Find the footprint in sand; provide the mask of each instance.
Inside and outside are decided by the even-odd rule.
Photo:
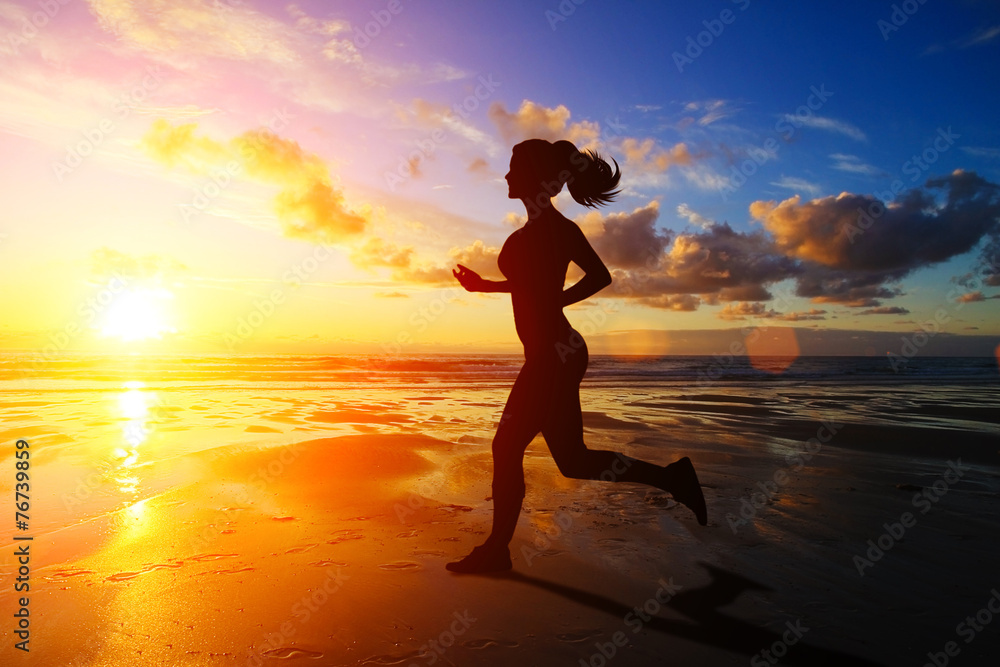
[[[559,549],[550,548],[545,550],[536,552],[532,556],[533,558],[542,557],[551,557],[560,555],[566,553],[566,551]]]
[[[289,549],[284,553],[289,554],[294,554],[303,553],[315,548],[319,544],[306,544]]]
[[[59,578],[65,578],[89,574],[94,574],[94,571],[90,570],[76,569],[69,569],[55,572],[46,579]]]
[[[473,510],[473,508],[469,506],[460,505],[456,504],[446,504],[441,506],[438,508],[445,511],[454,512],[460,511],[465,512],[469,512]]]
[[[254,571],[255,568],[248,566],[240,568],[225,569],[204,573],[202,574],[234,574],[242,572]]]
[[[446,555],[446,552],[438,550],[422,549],[420,550],[416,550],[411,553],[411,555],[416,557],[423,556],[437,556],[442,557]]]
[[[186,561],[195,561],[197,562],[217,560],[227,558],[237,557],[239,554],[203,554],[178,561],[172,561],[165,563],[160,563],[147,566],[138,571],[116,573],[106,578],[106,581],[116,582],[129,580],[143,574],[162,569],[176,569],[182,567]]]
[[[477,639],[464,642],[461,645],[467,648],[477,650],[493,647],[514,648],[519,646],[518,642],[510,640],[494,639],[485,638],[483,639]]]
[[[422,569],[422,565],[418,563],[401,561],[401,562],[390,563],[379,565],[380,569],[399,571],[409,571]]]
[[[586,641],[592,637],[600,635],[602,631],[593,629],[589,630],[584,629],[565,633],[557,634],[556,636],[559,640],[570,643],[574,643]]]
[[[347,566],[347,563],[329,560],[322,560],[310,563],[311,566],[324,567],[330,566],[345,567]]]
[[[281,647],[269,650],[260,654],[265,657],[279,659],[287,659],[302,658],[317,659],[321,658],[325,655],[320,652],[291,647]]]
[[[354,530],[342,530],[334,533],[331,539],[327,541],[327,544],[337,544],[346,541],[363,539],[363,535],[360,531]]]
[[[644,502],[648,505],[655,507],[661,507],[670,508],[678,504],[672,498],[666,495],[651,495],[644,496]]]
[[[106,578],[106,581],[114,582],[125,581],[146,573],[162,569],[174,569],[182,567],[183,563],[178,561],[167,563],[151,565],[139,571],[117,573]]]
[[[418,650],[415,650],[400,654],[390,654],[373,656],[364,660],[361,664],[366,665],[396,665],[410,662],[418,658],[425,656],[425,653]]]
[[[186,560],[195,561],[199,562],[204,561],[221,560],[219,559],[238,557],[238,554],[203,554],[187,558]]]

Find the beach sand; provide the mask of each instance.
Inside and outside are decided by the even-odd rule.
[[[235,419],[245,436],[235,442],[152,458],[133,472],[151,492],[137,502],[121,503],[102,486],[84,494],[54,472],[36,495],[39,527],[31,544],[31,653],[14,650],[12,582],[18,566],[9,539],[0,551],[2,664],[61,665],[608,665],[879,664],[923,664],[952,640],[961,651],[954,664],[979,665],[996,652],[1000,617],[966,642],[955,626],[985,607],[1000,584],[995,565],[1000,548],[1000,479],[994,417],[977,413],[969,430],[858,414],[843,397],[815,407],[815,419],[786,409],[770,395],[731,391],[616,396],[607,392],[584,404],[588,444],[665,464],[687,454],[695,462],[709,502],[710,524],[704,527],[665,493],[637,485],[564,479],[538,437],[525,458],[528,495],[512,548],[514,571],[490,576],[456,575],[443,568],[486,538],[490,522],[490,423],[473,430],[454,415],[494,414],[505,393],[501,382],[488,400],[450,407],[444,393],[410,396],[410,403],[349,403],[275,408],[266,419]],[[216,408],[195,399],[162,413],[196,415]],[[166,437],[171,420],[164,417],[157,434]],[[8,430],[4,438],[42,436]],[[66,498],[79,506],[66,519]]]

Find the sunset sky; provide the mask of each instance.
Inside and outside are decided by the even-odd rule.
[[[0,348],[35,350],[261,352],[518,351],[508,296],[461,293],[450,269],[459,261],[495,279],[498,247],[523,220],[521,203],[507,199],[505,176],[512,145],[525,138],[568,139],[616,159],[624,171],[620,200],[595,213],[560,195],[558,209],[579,223],[616,278],[598,297],[567,311],[569,319],[608,352],[672,352],[651,343],[660,331],[719,330],[753,326],[814,328],[837,340],[837,331],[913,332],[935,317],[948,334],[1000,338],[1000,87],[1000,7],[994,2],[767,2],[452,1],[266,2],[258,0],[37,0],[0,3],[0,151],[5,203],[0,217]],[[887,352],[859,342],[857,354]],[[716,352],[692,342],[683,352]]]

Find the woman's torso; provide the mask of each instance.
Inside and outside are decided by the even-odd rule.
[[[562,296],[569,259],[566,226],[574,223],[556,214],[529,222],[508,237],[498,257],[498,266],[508,281],[511,294],[516,330],[525,350],[526,358],[557,354],[556,344],[566,341],[572,330],[562,311]]]

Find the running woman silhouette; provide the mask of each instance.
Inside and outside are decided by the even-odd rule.
[[[491,282],[461,264],[453,273],[462,286],[470,292],[510,292],[516,329],[524,348],[524,363],[511,390],[492,443],[493,467],[492,494],[494,504],[492,530],[486,541],[461,560],[446,564],[448,570],[465,573],[501,571],[512,568],[509,549],[525,493],[523,458],[528,444],[541,431],[560,472],[569,478],[641,483],[668,491],[679,502],[692,509],[701,525],[708,524],[705,500],[691,461],[686,457],[664,467],[613,452],[588,449],[584,442],[579,386],[588,364],[588,351],[582,336],[569,325],[562,308],[590,297],[612,283],[612,276],[579,227],[556,210],[552,200],[566,184],[575,201],[592,208],[614,200],[621,173],[616,161],[614,169],[594,151],[579,151],[572,142],[531,139],[514,146],[508,174],[509,198],[522,200],[528,215],[527,222],[507,238],[498,257],[498,266],[507,280]],[[586,275],[568,289],[563,288],[570,261],[580,267]]]

